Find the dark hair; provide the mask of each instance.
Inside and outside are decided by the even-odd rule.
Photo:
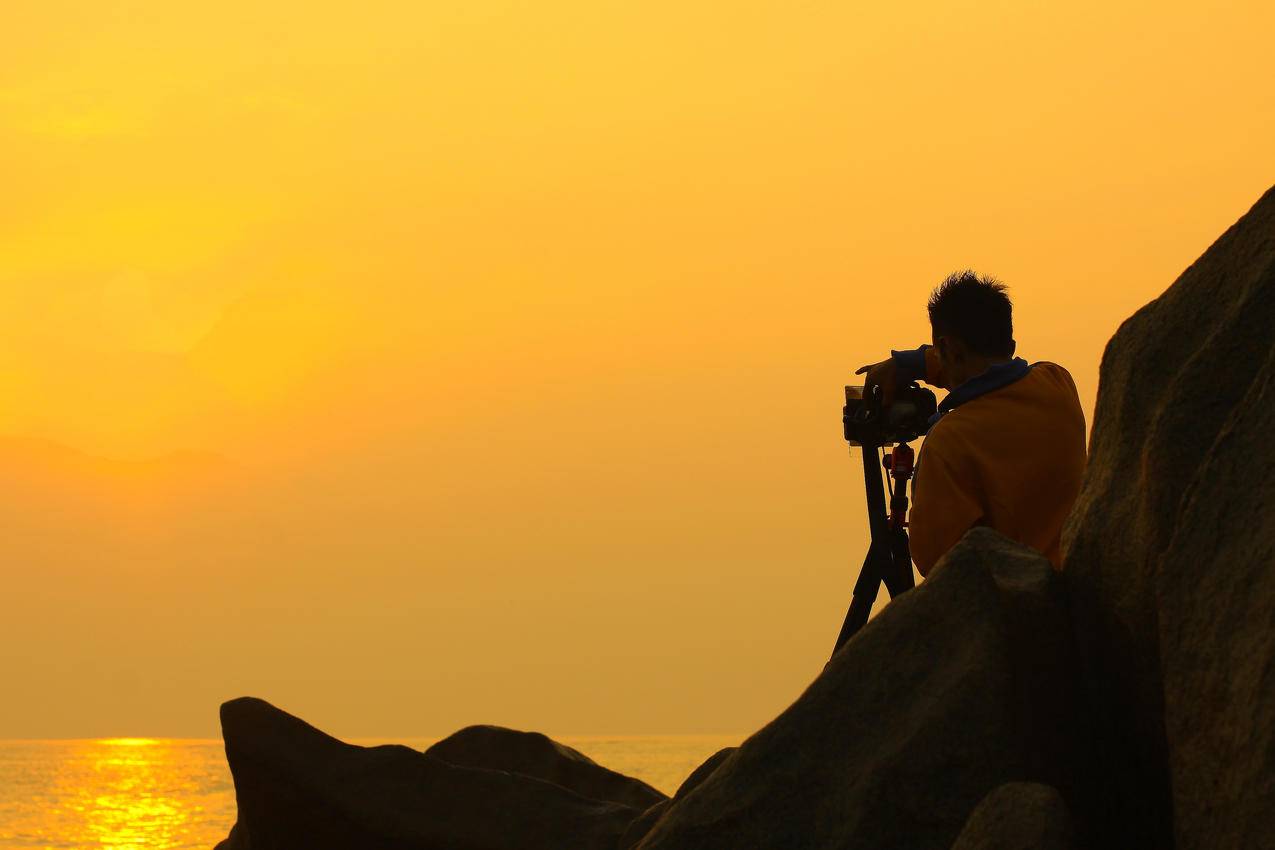
[[[928,303],[929,318],[935,334],[948,334],[959,338],[973,351],[986,357],[1009,357],[1013,351],[1012,308],[1006,286],[993,278],[979,275],[968,269],[950,274],[932,293]]]

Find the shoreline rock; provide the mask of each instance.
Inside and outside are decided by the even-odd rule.
[[[1253,847],[1237,838],[1240,820],[1265,824],[1267,834],[1275,829],[1275,819],[1257,813],[1275,811],[1275,754],[1269,745],[1275,709],[1269,676],[1259,668],[1272,663],[1273,562],[1270,555],[1272,494],[1261,472],[1271,464],[1268,386],[1275,326],[1275,195],[1272,188],[1159,297],[1123,323],[1104,351],[1085,485],[1064,532],[1065,563],[1081,660],[1081,681],[1093,728],[1090,750],[1092,798],[1077,815],[1094,847]],[[1243,763],[1250,781],[1231,785],[1222,778]],[[1239,701],[1228,707],[1232,686]]]
[[[387,850],[528,850],[573,847],[583,850],[611,850],[628,825],[642,813],[639,808],[589,798],[542,779],[506,771],[457,766],[403,746],[360,747],[344,743],[259,699],[241,698],[222,705],[222,726],[239,808],[239,820],[222,850],[383,848]]]
[[[1043,556],[986,528],[975,528],[943,558],[923,584],[894,601],[847,643],[791,707],[740,746],[739,750],[680,801],[674,801],[638,846],[639,850],[700,850],[790,847],[835,850],[906,847],[918,850],[949,849],[975,805],[993,788],[1016,779],[1069,780],[1069,767],[1053,765],[1039,747],[1038,712],[1042,699],[1062,697],[1054,686],[1033,695],[1022,683],[1036,679],[1032,669],[1066,671],[1072,650],[1060,577]]]
[[[951,850],[1074,850],[1074,832],[1069,811],[1058,791],[1050,786],[1033,783],[1018,782],[1000,786],[988,794],[973,811]]]
[[[523,732],[490,725],[476,725],[462,729],[428,748],[424,753],[457,766],[501,770],[542,779],[592,799],[614,802],[643,810],[670,798],[646,783],[605,768],[578,751],[536,732]]]

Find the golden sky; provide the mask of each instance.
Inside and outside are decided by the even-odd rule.
[[[782,710],[823,666],[866,544],[860,474],[839,436],[840,389],[857,366],[929,339],[924,300],[944,274],[970,265],[1011,285],[1020,355],[1067,365],[1091,414],[1101,349],[1122,319],[1159,293],[1274,181],[1275,95],[1269,57],[1275,7],[1268,2],[586,2],[582,0],[319,3],[230,0],[217,4],[19,0],[0,28],[0,629],[0,736],[213,735],[219,701],[251,692],[342,735],[435,735],[477,721],[561,733],[748,732]]]

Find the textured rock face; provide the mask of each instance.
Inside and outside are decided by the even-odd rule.
[[[593,848],[611,850],[640,809],[585,797],[546,781],[516,773],[460,766],[399,746],[364,748],[345,744],[262,701],[245,697],[222,706],[222,726],[239,808],[239,822],[223,847],[227,850],[325,850],[469,850]]]
[[[1055,788],[1035,783],[1009,783],[994,790],[982,800],[971,815],[951,850],[1075,850],[1071,818],[1064,802]]]
[[[592,799],[616,802],[642,810],[668,799],[663,793],[643,782],[600,766],[586,756],[539,733],[517,731],[497,726],[481,725],[464,728],[426,750],[426,755],[437,757],[453,765],[513,772],[545,780]]]
[[[638,847],[644,850],[742,848],[949,848],[970,812],[989,790],[1009,780],[1028,778],[1070,782],[1065,758],[1060,767],[1058,742],[1069,739],[1071,643],[1060,580],[1042,556],[985,528],[970,531],[920,587],[895,601],[841,649],[820,676],[790,708],[747,741],[683,798],[674,801]]]
[[[1256,811],[1275,811],[1269,776],[1275,762],[1271,749],[1272,524],[1263,472],[1271,462],[1268,388],[1275,316],[1275,195],[1273,190],[1228,231],[1161,296],[1124,323],[1104,352],[1086,483],[1063,537],[1086,692],[1095,723],[1092,779],[1099,786],[1087,816],[1097,846],[1172,847],[1171,824],[1176,822],[1179,848],[1256,846],[1237,837]]]
[[[1275,840],[1275,509],[1275,479],[1269,474],[1275,429],[1275,356],[1268,356],[1259,374],[1200,467],[1198,477],[1183,500],[1181,522],[1162,559],[1156,584],[1165,714],[1177,849],[1222,848],[1230,850],[1268,846]]]

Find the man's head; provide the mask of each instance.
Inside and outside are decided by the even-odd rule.
[[[934,345],[944,372],[954,386],[980,373],[992,364],[1012,358],[1015,350],[1012,327],[1012,306],[1005,286],[991,277],[980,276],[968,269],[948,276],[932,293],[928,305]]]

